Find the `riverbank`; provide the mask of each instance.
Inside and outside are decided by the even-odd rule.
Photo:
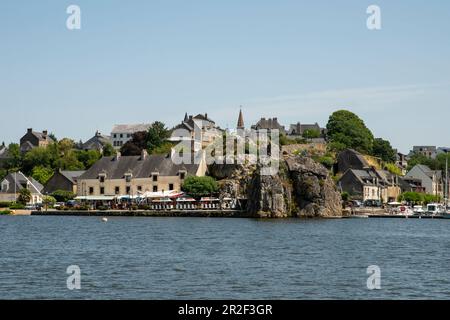
[[[251,218],[251,215],[245,211],[237,210],[170,210],[165,211],[127,210],[114,210],[102,211],[98,210],[82,211],[57,211],[53,210],[51,211],[32,211],[30,215],[37,216],[81,216],[118,217],[199,217],[240,218]]]

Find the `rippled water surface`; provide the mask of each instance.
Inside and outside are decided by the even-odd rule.
[[[300,299],[416,299],[421,298],[450,299],[450,220],[374,219],[310,220],[272,220],[185,218],[110,218],[106,224],[97,217],[59,217],[14,216],[0,218],[0,299],[54,299]],[[72,264],[81,267],[81,290],[69,291],[66,285],[66,268]],[[367,277],[366,270],[369,265],[378,265],[381,269],[381,290],[369,291],[366,285]]]

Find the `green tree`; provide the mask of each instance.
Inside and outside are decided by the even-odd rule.
[[[22,158],[19,145],[15,143],[11,143],[8,147],[8,152],[9,158],[5,161],[4,168],[8,170],[9,171],[17,171],[21,168],[22,162]]]
[[[303,132],[303,138],[308,139],[320,138],[321,134],[319,130],[315,129],[308,129]]]
[[[30,190],[24,188],[19,191],[19,195],[17,201],[19,203],[23,205],[25,205],[30,202],[31,202],[31,198],[32,196]]]
[[[40,183],[44,185],[48,182],[53,175],[54,173],[54,171],[50,168],[45,167],[41,166],[37,166],[32,169],[32,172],[31,176]]]
[[[355,114],[346,110],[340,110],[333,113],[330,117],[327,126],[327,137],[330,142],[333,143],[335,148],[339,146],[339,150],[343,147],[347,148],[351,148],[366,154],[371,154],[374,138],[372,133],[366,126],[363,120],[362,120]]]
[[[47,147],[38,147],[34,148],[25,154],[23,161],[23,170],[25,174],[30,175],[34,167],[39,166],[53,169],[55,162],[59,157],[56,146],[52,143]]]
[[[113,146],[109,143],[105,145],[103,149],[103,156],[108,157],[116,155],[116,151]]]
[[[394,149],[392,147],[390,142],[386,140],[384,140],[380,138],[376,138],[373,142],[372,155],[380,158],[384,161],[386,162],[393,163],[396,161],[396,153]]]
[[[141,154],[142,150],[147,149],[148,132],[142,131],[141,132],[137,132],[133,134],[132,139],[124,144],[121,148],[121,154],[125,156],[137,156]]]
[[[88,151],[82,150],[76,150],[74,152],[77,159],[82,165],[84,170],[85,169],[89,169],[94,163],[98,161],[101,157],[102,156],[100,152],[96,150],[86,150]]]
[[[44,196],[43,199],[42,203],[44,204],[46,211],[49,207],[53,207],[56,202],[56,199],[54,197],[50,196]]]
[[[207,176],[202,177],[192,176],[188,176],[185,180],[182,186],[182,190],[191,195],[198,198],[203,196],[207,196],[218,191],[218,186],[216,181],[214,178]]]
[[[439,164],[435,159],[431,159],[426,157],[426,156],[419,154],[413,154],[408,161],[408,171],[412,169],[415,166],[419,164],[428,166],[430,169],[434,170],[438,170]]]
[[[147,148],[150,154],[151,153],[152,153],[154,149],[161,147],[166,141],[170,136],[170,131],[166,128],[164,123],[157,121],[151,125],[151,126],[148,131],[147,138]]]
[[[67,201],[75,199],[76,195],[72,192],[63,190],[57,190],[51,194],[56,200],[58,202],[67,202]]]
[[[8,171],[6,169],[0,168],[0,181],[4,179],[8,173]]]

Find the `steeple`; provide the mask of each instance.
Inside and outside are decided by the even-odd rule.
[[[238,119],[237,125],[237,129],[244,129],[244,123],[242,111],[242,106],[241,106]]]
[[[189,120],[187,112],[185,113],[184,122],[187,122]]]

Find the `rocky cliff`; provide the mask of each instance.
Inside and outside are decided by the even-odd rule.
[[[301,156],[285,155],[280,164],[278,174],[270,176],[261,174],[261,168],[257,166],[239,165],[229,166],[223,168],[216,166],[210,167],[210,173],[216,173],[217,178],[224,178],[221,182],[221,197],[229,197],[248,198],[245,207],[251,216],[273,218],[296,217],[338,217],[342,215],[341,197],[327,169],[310,158]]]

